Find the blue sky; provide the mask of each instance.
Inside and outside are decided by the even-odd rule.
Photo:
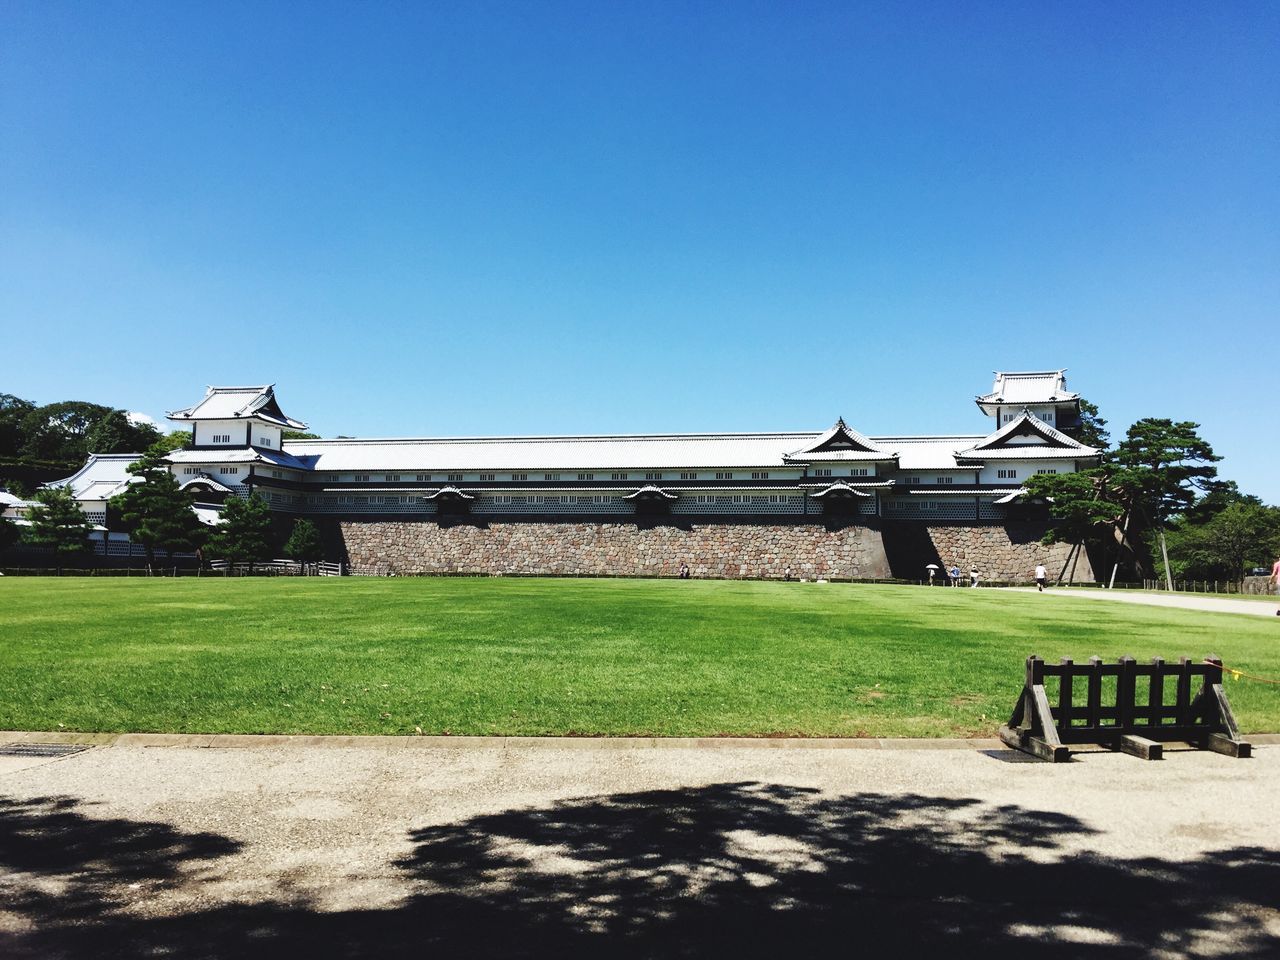
[[[1280,503],[1276,386],[1280,309],[1280,6],[1269,4],[372,3],[6,3],[0,11],[0,388],[39,401],[84,398],[154,414],[195,402],[207,384],[276,382],[284,408],[327,436],[825,429],[839,414],[869,433],[980,432],[988,423],[971,403],[997,369],[1069,368],[1070,385],[1099,404],[1118,432],[1143,415],[1196,420],[1243,488]]]

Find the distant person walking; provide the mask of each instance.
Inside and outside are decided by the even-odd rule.
[[[959,585],[961,575],[961,571],[958,565],[953,565],[948,572],[950,579],[950,585],[954,587]]]
[[[1042,564],[1036,564],[1034,577],[1038,587],[1039,592],[1043,592],[1047,579],[1047,572],[1046,567]]]
[[[979,572],[976,566],[972,566],[970,572],[970,587],[977,588],[979,581]]]
[[[679,579],[690,579],[690,570],[687,563],[681,562],[679,569]]]
[[[1270,579],[1276,590],[1277,594],[1280,594],[1280,558],[1278,558],[1273,565]],[[1280,616],[1280,609],[1277,609],[1277,616]]]

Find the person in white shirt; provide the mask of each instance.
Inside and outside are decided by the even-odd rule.
[[[1039,591],[1043,593],[1047,579],[1047,570],[1043,564],[1037,564],[1035,568],[1035,579]]]

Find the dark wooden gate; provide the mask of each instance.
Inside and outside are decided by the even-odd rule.
[[[1242,759],[1251,756],[1251,745],[1242,739],[1222,685],[1223,667],[1221,659],[1212,655],[1197,663],[1183,657],[1171,664],[1158,657],[1143,665],[1127,655],[1114,664],[1104,664],[1098,656],[1081,665],[1066,657],[1055,666],[1035,656],[1027,657],[1025,685],[1008,724],[1000,729],[1000,738],[1010,746],[1056,763],[1070,759],[1069,744],[1099,744],[1147,759],[1160,759],[1166,741],[1188,742],[1199,747]],[[1051,705],[1044,683],[1046,676],[1059,678],[1057,705]],[[1192,695],[1194,678],[1201,678],[1198,690]],[[1173,695],[1170,699],[1166,681],[1172,681]]]

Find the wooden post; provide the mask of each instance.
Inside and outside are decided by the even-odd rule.
[[[1162,724],[1164,674],[1165,670],[1165,662],[1163,658],[1155,657],[1152,661],[1154,669],[1150,678],[1148,702],[1149,706],[1148,723],[1152,726],[1158,726]]]

